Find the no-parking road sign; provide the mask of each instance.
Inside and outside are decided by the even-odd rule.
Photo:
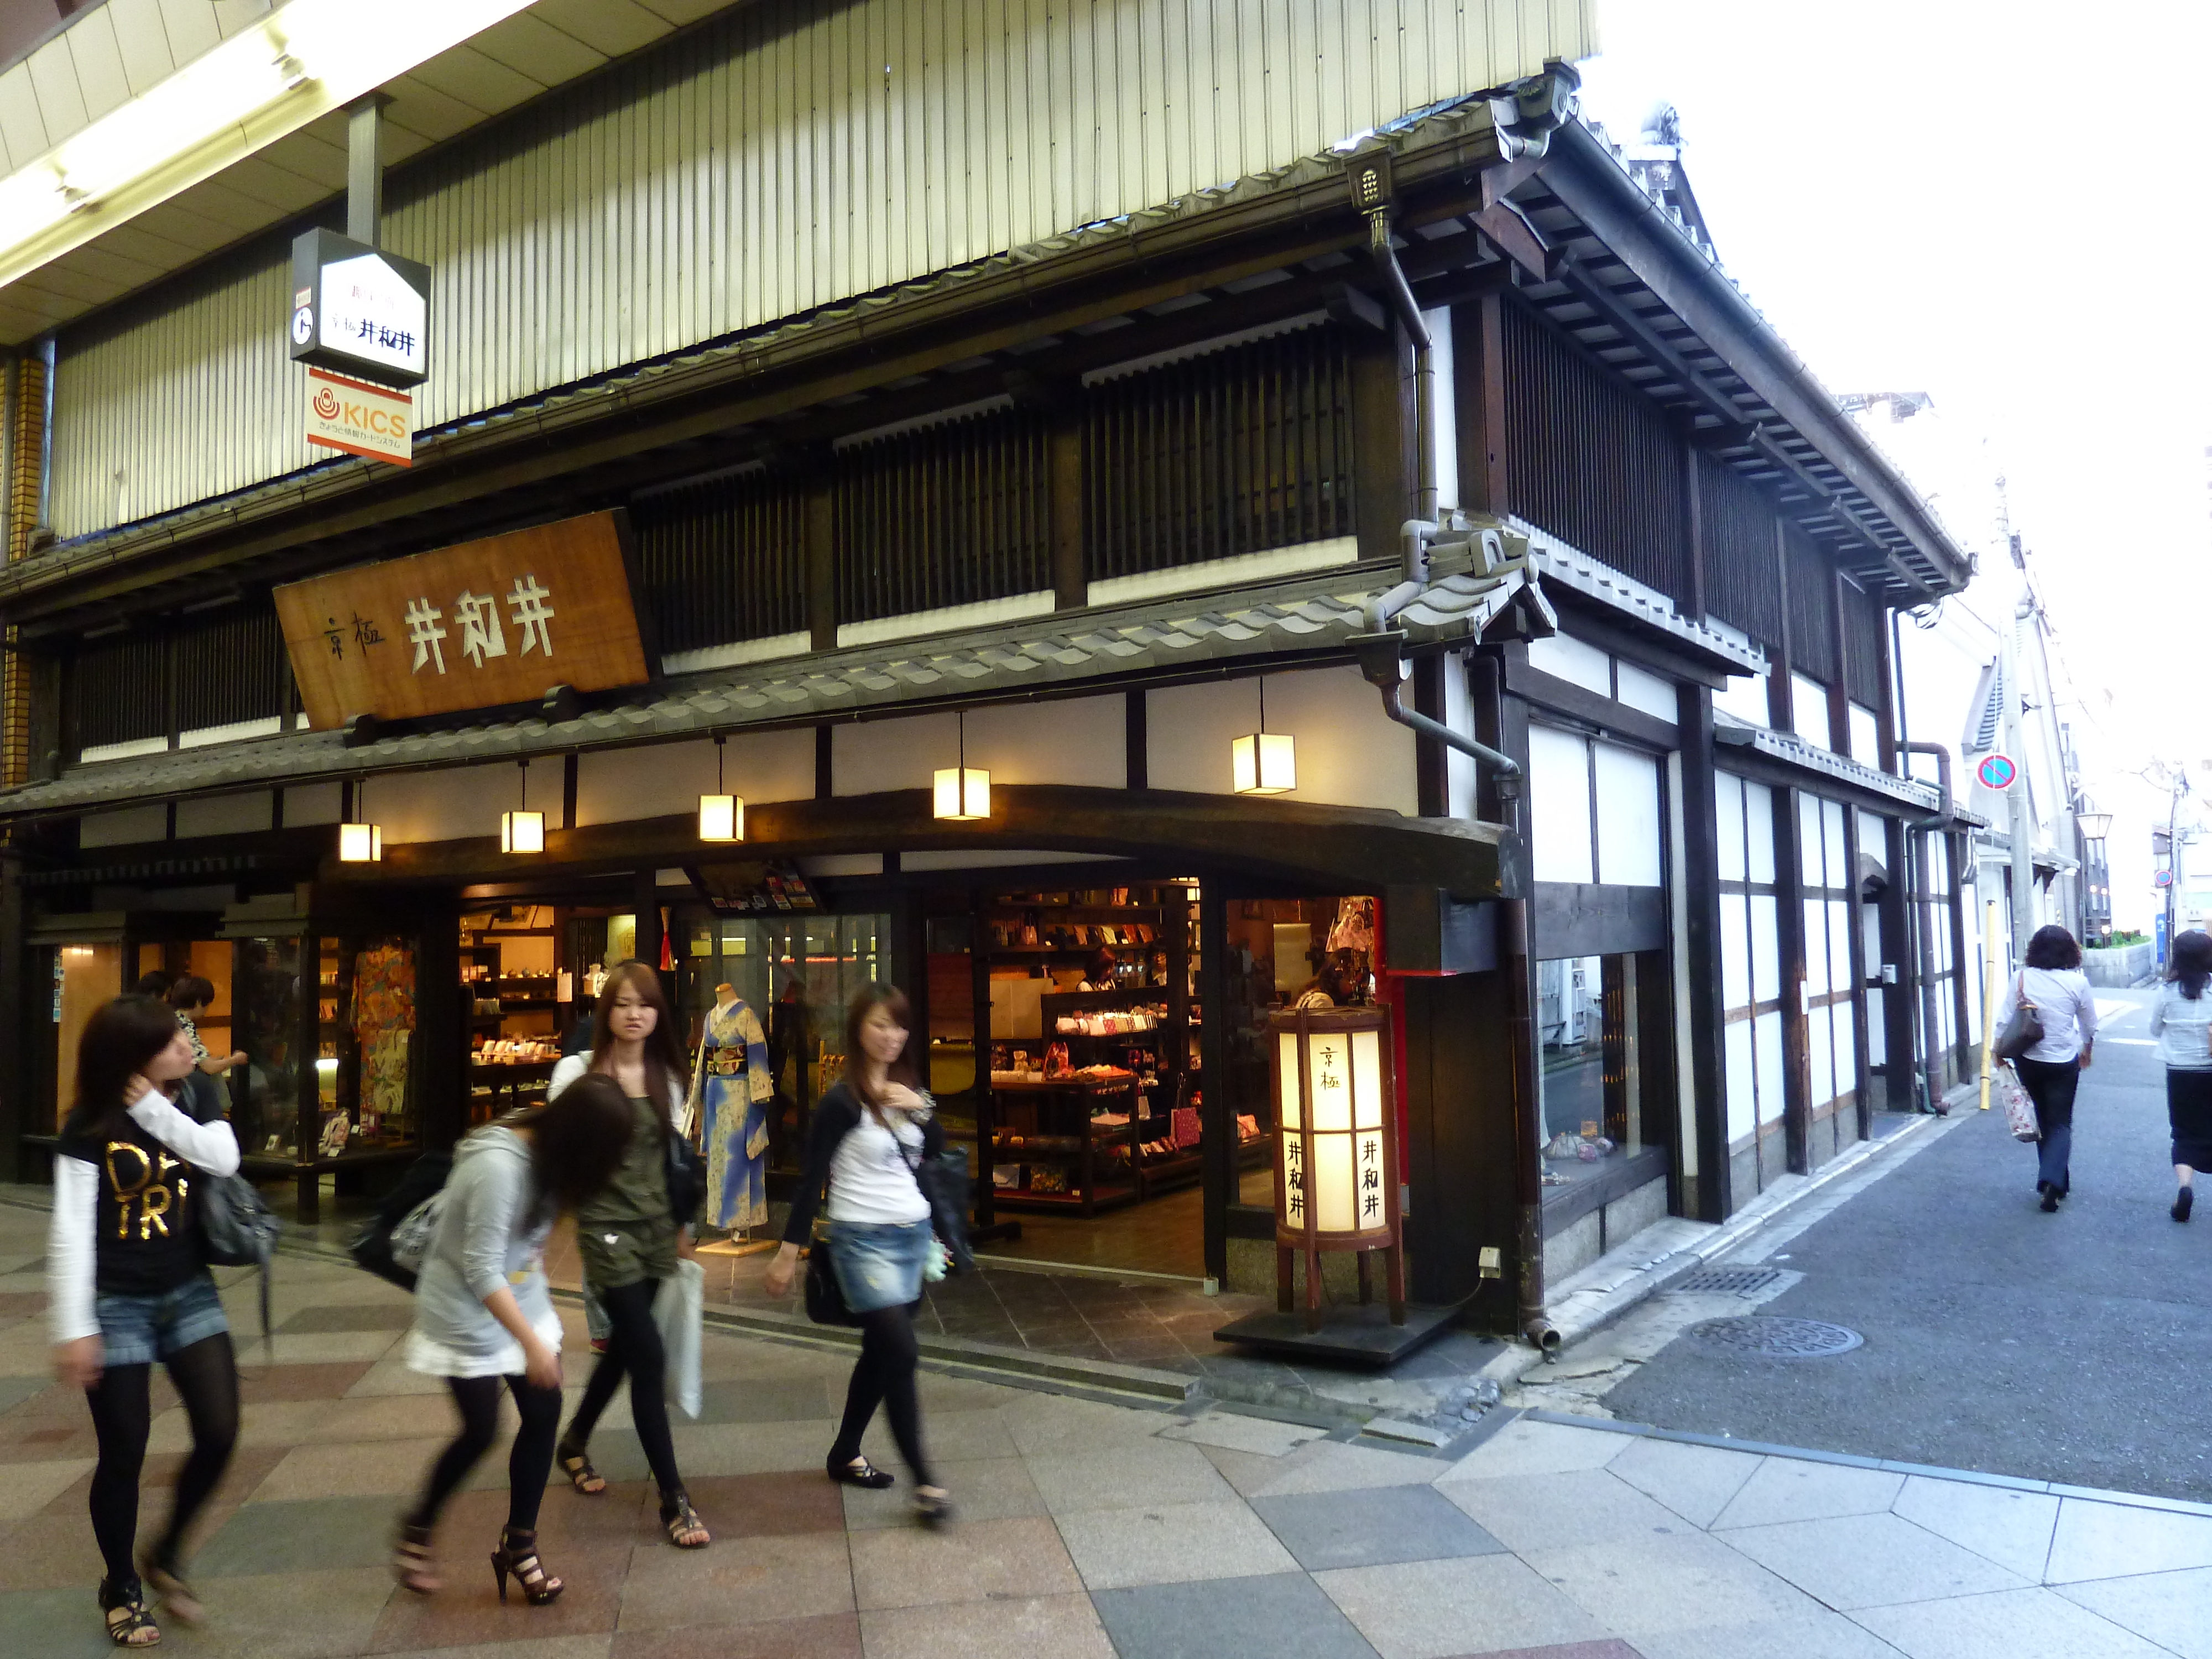
[[[1976,770],[1977,779],[1986,787],[2001,792],[2012,787],[2019,776],[2015,764],[2007,755],[1993,751],[1980,761]]]

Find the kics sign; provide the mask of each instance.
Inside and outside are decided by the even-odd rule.
[[[307,374],[306,434],[308,443],[405,466],[411,465],[411,399],[407,394],[311,368]]]

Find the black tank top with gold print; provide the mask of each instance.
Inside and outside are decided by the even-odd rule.
[[[195,1223],[201,1173],[135,1123],[125,1121],[125,1134],[84,1132],[73,1118],[57,1145],[58,1153],[91,1164],[98,1178],[96,1291],[104,1295],[157,1295],[179,1286],[204,1269],[204,1257]]]

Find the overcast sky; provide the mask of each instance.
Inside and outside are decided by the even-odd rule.
[[[2084,700],[2111,692],[2110,749],[2092,768],[2133,767],[2151,750],[2178,759],[2212,757],[2212,702],[2203,665],[2212,638],[2212,529],[2203,449],[2212,441],[2204,100],[2212,54],[2212,6],[2204,0],[2110,0],[2094,7],[2002,0],[1599,0],[1602,56],[1585,66],[1584,111],[1629,141],[1656,100],[1680,111],[1686,167],[1726,268],[1832,391],[1927,391],[1950,422],[1986,437],[2008,481],[2012,523],[2039,556],[2039,579]]]

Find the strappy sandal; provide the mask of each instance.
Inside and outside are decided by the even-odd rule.
[[[428,1595],[443,1589],[442,1581],[437,1577],[431,1551],[432,1528],[403,1522],[394,1544],[391,1571],[399,1586],[413,1594]]]
[[[102,1579],[99,1600],[104,1613],[108,1640],[118,1647],[141,1648],[156,1645],[162,1640],[161,1631],[146,1607],[141,1589],[135,1584],[126,1590],[114,1589],[108,1580]]]
[[[713,1540],[711,1535],[685,1493],[679,1492],[662,1500],[660,1518],[672,1544],[680,1548],[693,1549],[704,1547]]]
[[[143,1580],[169,1615],[188,1627],[199,1626],[204,1620],[205,1609],[191,1589],[173,1569],[151,1553],[140,1558],[139,1566]]]
[[[556,1451],[556,1462],[578,1492],[586,1495],[601,1495],[607,1491],[608,1483],[592,1464],[584,1448],[564,1442]]]
[[[872,1490],[887,1489],[895,1484],[895,1476],[876,1468],[863,1456],[855,1458],[849,1462],[840,1462],[833,1458],[826,1463],[826,1472],[834,1481]]]
[[[542,1606],[559,1597],[565,1587],[562,1580],[547,1575],[538,1553],[535,1531],[522,1531],[510,1528],[502,1529],[501,1546],[490,1557],[501,1604],[507,1603],[507,1578],[511,1574],[529,1605]]]

